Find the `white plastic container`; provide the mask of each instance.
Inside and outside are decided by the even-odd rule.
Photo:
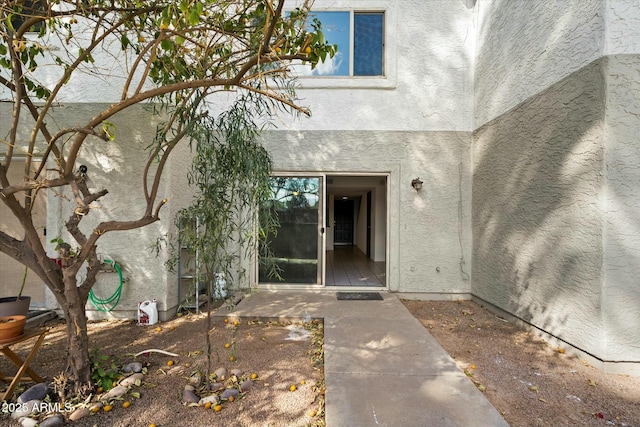
[[[151,301],[147,300],[139,303],[138,308],[138,321],[139,325],[152,325],[158,323],[158,315],[156,299],[154,299]]]
[[[213,287],[212,292],[213,298],[217,300],[227,298],[227,282],[222,273],[216,273],[214,276]]]

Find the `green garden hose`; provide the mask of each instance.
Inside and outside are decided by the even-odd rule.
[[[111,264],[115,270],[118,274],[119,278],[119,286],[111,296],[105,299],[99,299],[94,293],[92,288],[89,292],[89,299],[92,303],[99,311],[106,312],[110,312],[116,307],[119,302],[122,293],[123,283],[123,278],[121,269],[115,261],[108,259],[104,259],[103,262],[107,264]]]

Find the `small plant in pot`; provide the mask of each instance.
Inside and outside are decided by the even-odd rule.
[[[0,317],[0,342],[10,340],[19,336],[23,334],[24,329],[26,322],[26,316],[22,315],[11,315],[13,316]]]
[[[28,314],[31,297],[22,295],[26,281],[27,273],[27,268],[25,268],[25,272],[23,276],[22,284],[19,292],[17,296],[4,297],[0,298],[0,317],[6,317],[16,315],[21,315],[26,317]]]

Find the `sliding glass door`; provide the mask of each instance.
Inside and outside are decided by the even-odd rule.
[[[323,215],[322,176],[274,176],[272,180],[272,197],[266,207],[277,220],[279,226],[268,235],[269,244],[260,251],[259,268],[259,282],[277,284],[321,284],[323,247],[322,232]]]

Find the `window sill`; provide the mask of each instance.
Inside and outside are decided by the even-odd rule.
[[[301,85],[301,89],[383,89],[396,89],[396,82],[394,78],[382,76],[368,77],[308,77],[298,77],[298,81]]]

